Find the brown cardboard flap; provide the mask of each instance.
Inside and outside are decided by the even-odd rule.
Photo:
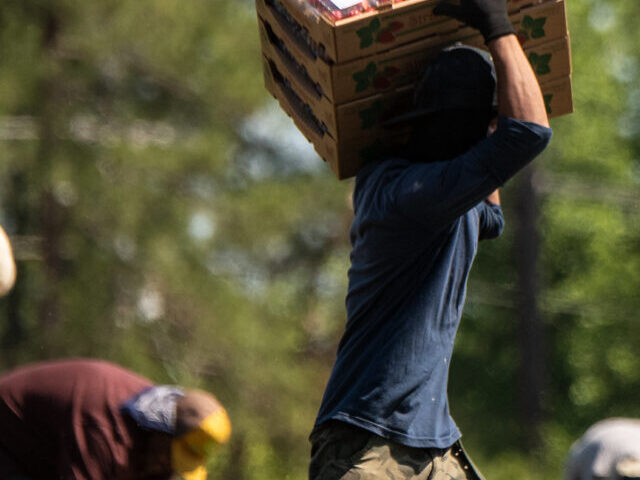
[[[305,132],[310,132],[308,138],[312,141],[329,135],[326,126],[315,115],[311,108],[297,93],[291,85],[288,79],[282,75],[273,61],[266,59],[264,68],[266,84],[270,92],[279,99],[282,99],[287,107],[287,112],[302,125]]]
[[[268,25],[260,23],[261,35],[261,39],[263,43],[263,55],[272,65],[272,70],[276,71],[278,78],[282,77],[286,83],[287,87],[295,92],[295,93],[301,100],[305,104],[313,111],[316,118],[324,127],[329,134],[336,138],[338,134],[339,128],[336,118],[335,105],[324,95],[320,94],[315,84],[310,78],[306,72],[299,64],[293,66],[285,54],[272,43],[268,35]]]
[[[309,45],[313,54],[329,62],[340,63],[364,57],[402,45],[434,34],[453,31],[461,27],[461,23],[447,17],[433,15],[433,9],[439,0],[409,0],[395,4],[380,11],[367,13],[335,22],[328,19],[301,0],[256,0],[256,6],[262,17],[266,8],[280,17],[282,26],[286,25],[290,35],[298,37],[297,42]],[[524,8],[552,0],[507,0],[507,6],[511,15]]]
[[[384,91],[364,98],[338,105],[331,102],[325,96],[320,96],[309,81],[305,79],[301,82],[299,72],[296,68],[289,68],[290,64],[270,46],[263,49],[264,58],[269,62],[277,83],[285,86],[300,100],[296,103],[302,102],[313,114],[316,123],[321,124],[327,133],[340,142],[371,134],[371,129],[377,129],[380,121],[404,112],[410,107],[414,87],[410,85]],[[266,27],[263,33],[267,36]]]
[[[573,113],[574,109],[572,94],[572,86],[570,77],[566,76],[541,85],[544,100],[549,117],[557,117],[572,113]]]
[[[440,49],[457,41],[486,49],[482,36],[472,29],[464,28],[448,33],[440,33],[378,54],[341,64],[330,64],[318,57],[311,58],[295,43],[288,43],[286,33],[269,10],[263,11],[265,17],[260,16],[260,26],[269,32],[269,42],[263,42],[263,53],[272,58],[276,56],[282,57],[291,73],[301,85],[306,83],[336,104],[342,104],[415,82],[425,64],[435,56]],[[547,45],[553,40],[564,38],[567,34],[565,1],[551,1],[533,7],[522,9],[512,17],[519,38],[525,50],[533,52],[532,62],[537,64],[541,82],[544,75],[558,76],[564,74],[560,69],[561,60],[555,60],[550,72],[545,73],[546,56],[541,60],[538,53],[542,45]],[[570,66],[570,55],[568,50],[561,55],[555,54],[556,58],[561,57]]]
[[[356,101],[337,108],[336,116],[339,124],[348,125],[339,139],[334,138],[328,133],[309,106],[303,102],[286,79],[277,69],[276,65],[265,58],[264,63],[265,84],[268,90],[279,102],[281,107],[293,120],[296,126],[313,145],[316,151],[330,166],[337,178],[344,179],[355,175],[364,162],[385,154],[390,146],[406,136],[406,130],[387,130],[382,127],[386,115],[393,115],[393,110],[386,109],[385,105],[405,105],[412,100],[413,85],[390,93]],[[573,112],[573,107],[570,76],[566,76],[541,84],[541,88],[549,116],[556,117]]]
[[[289,72],[295,77],[297,81],[308,94],[320,98],[326,95],[321,84],[313,79],[305,67],[291,52],[283,40],[277,36],[270,24],[262,19],[258,18],[262,44],[263,53],[272,58],[278,58],[286,67]]]

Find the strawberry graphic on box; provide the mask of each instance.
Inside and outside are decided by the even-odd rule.
[[[538,75],[545,75],[551,73],[551,69],[550,62],[552,58],[552,54],[546,54],[540,55],[534,52],[532,52],[528,55],[528,59],[534,71]]]
[[[524,45],[530,39],[537,39],[545,37],[546,33],[544,27],[547,20],[547,17],[534,18],[528,15],[525,15],[522,21],[521,26],[517,33],[517,37],[521,45]]]
[[[381,116],[383,112],[383,105],[381,100],[376,100],[370,107],[363,110],[359,112],[359,115],[361,123],[361,129],[366,130],[370,129],[379,123]]]
[[[402,22],[395,20],[390,22],[383,27],[378,17],[376,17],[366,26],[360,29],[356,32],[360,40],[360,47],[365,48],[369,47],[375,43],[383,43],[385,44],[394,42],[396,39],[395,33],[404,28],[404,24]]]
[[[373,103],[359,111],[358,114],[360,121],[360,127],[362,131],[370,130],[380,125],[386,120],[397,116],[402,113],[405,113],[412,103],[413,95],[404,93],[400,95],[395,95],[376,99]]]
[[[363,70],[354,74],[353,78],[356,84],[355,89],[356,92],[362,92],[372,87],[378,90],[383,90],[393,86],[392,78],[400,72],[400,69],[394,66],[386,66],[383,71],[378,71],[377,66],[374,62],[370,62]]]
[[[518,31],[516,35],[519,42],[521,46],[524,46],[525,44],[529,39],[527,33],[521,30],[519,31]]]
[[[380,43],[390,43],[396,40],[394,33],[400,30],[404,27],[403,23],[398,21],[391,21],[385,29],[381,30],[377,37],[377,41]]]
[[[374,78],[373,83],[373,87],[378,90],[383,90],[388,88],[391,86],[391,82],[388,78],[383,75],[378,75]]]

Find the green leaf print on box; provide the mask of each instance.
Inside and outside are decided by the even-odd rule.
[[[366,90],[370,87],[377,72],[377,68],[375,62],[370,62],[363,70],[354,74],[353,78],[356,83],[355,92],[361,92]]]
[[[364,130],[370,129],[379,123],[380,117],[383,111],[383,105],[381,100],[376,100],[370,107],[359,112],[359,116],[361,121],[361,128]]]
[[[360,39],[360,49],[366,48],[372,45],[380,29],[381,24],[379,18],[374,18],[369,25],[360,29],[356,32]]]
[[[526,14],[522,21],[521,26],[517,33],[518,40],[524,45],[529,39],[537,39],[545,37],[546,33],[544,28],[547,18],[545,17],[541,17],[536,19]]]
[[[363,70],[354,74],[353,78],[356,84],[355,87],[355,92],[363,92],[373,86],[377,90],[383,90],[389,88],[392,84],[392,77],[400,72],[399,68],[392,66],[385,67],[384,71],[378,72],[375,62],[370,62]]]
[[[374,18],[369,25],[360,29],[356,32],[360,39],[360,48],[363,49],[369,47],[374,43],[392,43],[396,38],[394,33],[400,30],[404,27],[404,23],[397,21],[393,21],[389,23],[383,28],[379,19],[378,18]]]
[[[531,52],[528,57],[529,61],[531,64],[535,73],[538,75],[543,75],[551,73],[550,63],[551,57],[552,59],[552,54],[539,55],[534,52]]]
[[[554,94],[548,94],[543,96],[547,114],[551,114],[552,112],[551,102],[552,102]]]

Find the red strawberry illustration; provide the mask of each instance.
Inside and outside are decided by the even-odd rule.
[[[401,71],[400,70],[400,69],[396,67],[392,66],[385,68],[384,72],[387,77],[392,77]]]
[[[529,40],[529,37],[525,30],[519,30],[521,31],[517,32],[517,38],[519,42],[522,46]]]
[[[392,31],[390,30],[385,30],[387,31],[382,31],[378,36],[378,41],[381,43],[390,43],[394,41],[395,40],[395,36],[394,36]]]
[[[380,75],[375,78],[373,82],[373,86],[377,89],[386,89],[390,87],[391,83],[389,79],[384,76]]]
[[[395,32],[402,29],[404,26],[404,24],[402,22],[398,21],[394,21],[389,25],[391,30],[391,31]]]

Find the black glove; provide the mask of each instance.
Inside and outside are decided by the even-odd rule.
[[[435,15],[443,15],[451,17],[461,21],[469,26],[478,29],[484,37],[485,43],[502,36],[514,33],[514,30],[507,13],[506,0],[460,0],[458,5],[452,3],[447,1],[441,1],[434,10]]]

